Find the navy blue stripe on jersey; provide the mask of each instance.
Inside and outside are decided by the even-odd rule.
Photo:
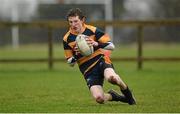
[[[95,36],[98,41],[105,33],[104,32],[97,28],[95,32]]]
[[[94,35],[93,31],[87,28],[86,28],[84,32],[82,33],[85,35],[89,36]]]
[[[67,42],[70,43],[75,41],[77,35],[71,34],[70,34],[67,39]]]
[[[108,45],[110,44],[108,43],[99,43],[98,46],[99,48],[103,48],[107,46]]]
[[[71,48],[68,44],[67,42],[63,41],[64,50],[71,49]]]
[[[83,73],[96,61],[103,56],[101,55],[97,55],[97,56],[87,61],[81,65],[79,67],[81,72]]]

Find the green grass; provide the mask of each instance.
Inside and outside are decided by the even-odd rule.
[[[66,63],[54,63],[54,70],[48,70],[47,63],[0,63],[0,112],[2,113],[9,112],[7,113],[36,112],[77,112],[86,113],[84,112],[95,113],[112,113],[129,112],[127,113],[136,112],[140,113],[153,112],[161,112],[165,113],[180,112],[180,62],[145,62],[143,66],[143,70],[138,71],[136,67],[136,62],[114,62],[115,67],[116,71],[129,86],[132,90],[137,100],[137,105],[131,106],[118,102],[108,102],[104,104],[97,104],[92,98],[84,80],[76,65],[74,68],[69,67]],[[15,52],[8,48],[0,48],[0,54],[1,58],[8,57],[22,57],[43,57],[46,53],[46,49],[42,48],[38,48],[33,51],[33,48],[29,47]],[[155,55],[160,56],[168,56],[167,51],[159,53],[153,52],[154,48],[147,47],[146,50]],[[180,48],[178,45],[167,48],[173,56],[177,55],[178,56],[177,52]],[[108,91],[109,88],[112,88],[118,91],[120,90],[117,87],[105,82],[104,90]],[[63,56],[62,51],[57,49],[59,48],[55,48],[55,57],[59,57]],[[134,48],[123,47],[127,51],[122,50],[120,55],[128,53],[125,51],[133,52]],[[161,46],[157,49],[161,50],[165,50],[163,46]],[[112,56],[119,55],[119,54],[115,51]]]
[[[11,58],[9,59],[16,58],[38,58],[47,58],[48,56],[48,45],[46,44],[41,45],[37,44],[29,45],[23,45],[17,50],[12,50],[12,47],[10,46],[1,47],[0,50],[0,58]],[[148,57],[178,57],[176,56],[180,57],[180,45],[178,44],[149,44],[145,43],[143,46],[143,56]],[[136,57],[137,55],[137,45],[133,44],[131,45],[116,45],[116,47],[115,51],[113,51],[112,57]],[[64,58],[63,46],[61,45],[54,45],[53,48],[53,57],[56,58]]]

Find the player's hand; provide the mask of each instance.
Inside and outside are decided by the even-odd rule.
[[[74,53],[75,51],[75,55],[81,54],[80,53],[80,52],[78,48],[77,44],[76,44],[73,49]]]
[[[98,46],[98,42],[97,42],[90,38],[86,38],[86,40],[89,45],[90,46],[97,47]]]

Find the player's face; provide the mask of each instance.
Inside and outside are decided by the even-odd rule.
[[[83,28],[83,25],[84,21],[79,19],[79,16],[72,16],[74,17],[69,17],[68,20],[70,26],[72,30],[76,32],[77,33],[81,33]]]

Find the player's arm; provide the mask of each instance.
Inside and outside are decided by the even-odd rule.
[[[76,63],[76,58],[77,57],[73,56],[73,51],[71,47],[69,46],[67,42],[63,41],[64,51],[65,57],[67,61],[67,62],[70,66],[74,66]]]
[[[92,41],[89,41],[91,45],[92,45],[96,48],[102,48],[106,50],[114,50],[115,46],[114,45],[111,41],[109,35],[104,33],[104,32],[98,29],[96,29],[95,34],[96,40],[94,40],[90,39],[92,38],[88,39]]]
[[[72,67],[76,64],[76,60],[74,56],[73,56],[69,58],[67,58],[67,63]]]
[[[98,47],[101,48],[105,49],[106,50],[114,50],[115,46],[114,45],[111,41],[109,41],[105,43],[98,43]]]

